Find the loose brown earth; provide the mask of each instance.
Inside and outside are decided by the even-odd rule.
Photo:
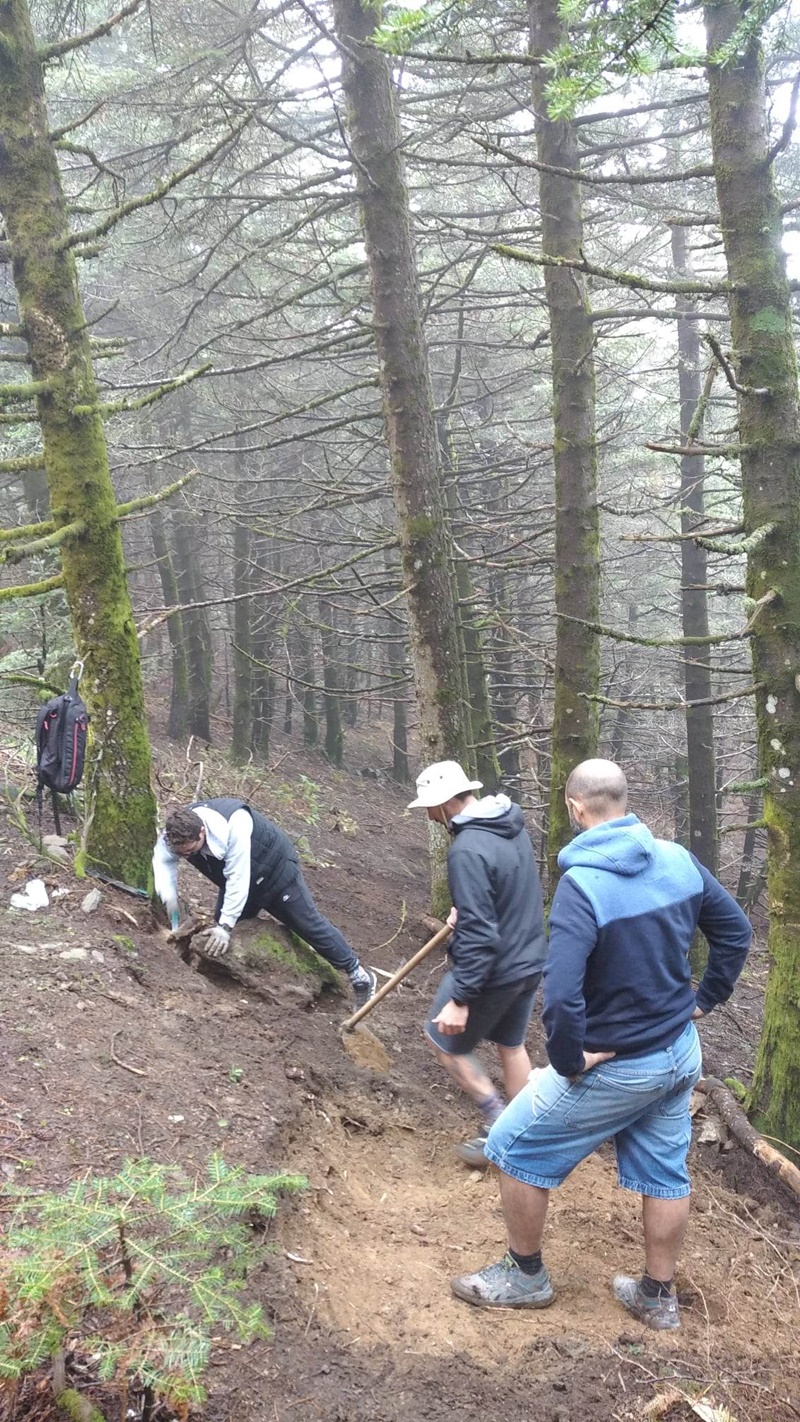
[[[79,908],[89,885],[37,856],[13,824],[0,815],[0,1170],[7,1181],[57,1189],[85,1170],[109,1172],[128,1155],[145,1154],[198,1173],[214,1148],[252,1170],[289,1169],[309,1176],[310,1190],[287,1205],[271,1228],[272,1248],[252,1286],[273,1321],[274,1339],[241,1349],[219,1338],[209,1380],[208,1422],[410,1422],[495,1415],[524,1422],[629,1422],[649,1416],[680,1422],[695,1418],[687,1398],[728,1405],[736,1422],[786,1422],[800,1417],[800,1212],[785,1191],[737,1148],[694,1144],[695,1208],[679,1277],[684,1325],[678,1336],[646,1334],[609,1299],[610,1275],[642,1264],[636,1199],[616,1187],[611,1155],[593,1155],[554,1197],[545,1253],[559,1296],[551,1309],[534,1315],[474,1310],[450,1296],[449,1277],[500,1257],[505,1244],[496,1177],[469,1172],[456,1162],[452,1146],[476,1125],[465,1104],[453,1096],[424,1046],[419,1027],[443,961],[426,962],[369,1020],[385,1051],[383,1070],[360,1065],[343,1050],[337,1027],[350,1008],[349,998],[328,992],[313,998],[307,983],[275,963],[264,980],[275,1000],[257,1000],[223,979],[205,977],[183,965],[141,903],[112,889],[90,917]],[[206,753],[204,792],[243,792],[307,841],[319,867],[306,871],[316,898],[367,961],[389,972],[425,940],[426,835],[419,817],[403,813],[408,796],[388,779],[334,773],[318,758],[286,751],[258,789]],[[756,954],[734,1003],[704,1028],[714,1070],[746,1075],[752,1057],[765,964]],[[36,872],[64,893],[43,913],[10,910],[10,894]],[[196,769],[163,753],[158,773],[164,800],[192,798]],[[360,741],[361,769],[381,765],[379,732]],[[252,963],[252,938],[266,927],[257,923],[241,933],[239,950]],[[187,897],[211,902],[191,871],[183,881]],[[544,1061],[538,1028],[530,1039],[535,1060]],[[89,950],[87,960],[62,957],[75,946]],[[321,788],[302,789],[301,773]]]

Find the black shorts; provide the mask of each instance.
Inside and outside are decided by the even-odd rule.
[[[488,989],[469,1004],[469,1014],[465,1031],[457,1034],[441,1034],[432,1021],[454,994],[454,975],[449,969],[443,977],[430,1009],[424,1028],[426,1036],[438,1048],[449,1055],[464,1055],[471,1052],[483,1039],[508,1048],[521,1046],[524,1042],[536,992],[542,973],[538,971],[514,983]]]

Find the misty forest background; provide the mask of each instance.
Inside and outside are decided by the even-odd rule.
[[[64,688],[73,658],[82,657],[93,739],[82,804],[82,859],[146,888],[156,821],[143,697],[175,743],[210,741],[236,765],[269,765],[275,737],[320,750],[352,771],[360,727],[382,727],[385,773],[404,783],[427,761],[453,755],[522,802],[550,888],[567,828],[561,800],[565,775],[576,761],[599,750],[625,765],[637,813],[693,849],[750,911],[769,908],[772,969],[751,1107],[779,1139],[800,1145],[800,522],[795,293],[800,285],[800,149],[793,136],[800,81],[800,12],[771,4],[631,5],[465,3],[404,12],[358,2],[131,1],[114,14],[89,0],[6,0],[0,6],[0,702],[10,766],[31,760],[30,725],[40,696]]]

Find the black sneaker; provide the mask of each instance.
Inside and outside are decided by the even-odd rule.
[[[353,983],[353,988],[356,1007],[357,1010],[363,1007],[372,999],[376,992],[378,984],[377,975],[369,969],[365,969],[367,976],[365,980]]]

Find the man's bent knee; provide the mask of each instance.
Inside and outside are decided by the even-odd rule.
[[[429,1046],[441,1066],[447,1067],[448,1063],[448,1054],[444,1051],[425,1033],[425,1040]]]

